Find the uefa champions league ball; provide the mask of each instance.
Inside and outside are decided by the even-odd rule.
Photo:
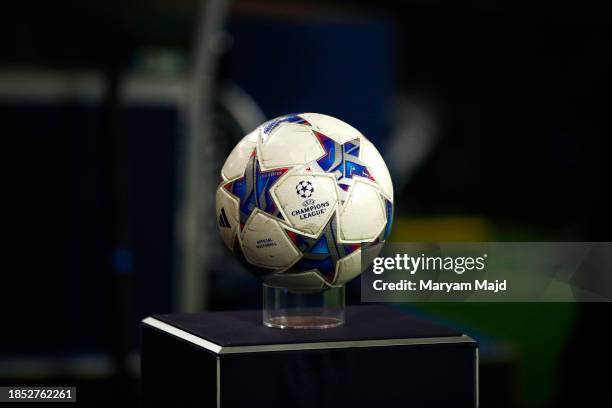
[[[393,188],[390,176],[383,159],[372,143],[357,130],[341,120],[325,115],[313,113],[299,113],[279,117],[263,124],[242,139],[229,155],[221,171],[221,181],[216,192],[216,208],[219,230],[224,243],[246,263],[267,284],[291,289],[314,290],[342,285],[362,273],[361,252],[367,249],[377,250],[389,236],[393,213]]]

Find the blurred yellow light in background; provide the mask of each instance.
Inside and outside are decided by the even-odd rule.
[[[480,242],[493,241],[495,232],[492,224],[485,219],[480,217],[460,216],[445,216],[441,217],[415,218],[395,218],[393,226],[390,241],[395,242],[427,242],[450,241],[469,241]]]

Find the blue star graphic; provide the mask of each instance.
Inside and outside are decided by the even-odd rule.
[[[224,185],[224,188],[240,199],[239,209],[241,230],[243,228],[252,212],[257,208],[269,214],[282,220],[282,216],[270,194],[270,188],[277,182],[280,177],[288,171],[288,168],[282,168],[266,171],[262,171],[256,156],[256,151],[254,150],[247,164],[244,176]]]
[[[286,231],[289,237],[300,251],[303,255],[296,264],[292,265],[288,273],[297,273],[311,270],[315,270],[329,283],[333,283],[335,276],[337,262],[361,247],[360,243],[344,244],[338,243],[336,238],[338,234],[336,216],[334,216],[326,225],[318,238],[310,238],[291,231]]]
[[[335,141],[321,133],[316,131],[314,132],[325,152],[323,156],[317,160],[318,165],[325,171],[335,174],[339,187],[346,191],[350,186],[342,181],[344,179],[351,179],[355,176],[363,177],[373,181],[376,181],[372,174],[365,164],[359,159],[359,150],[360,148],[359,139],[355,139],[341,144]]]

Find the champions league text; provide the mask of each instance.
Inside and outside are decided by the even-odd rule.
[[[477,257],[453,257],[427,256],[423,254],[419,256],[411,256],[407,254],[397,254],[393,257],[375,257],[372,266],[372,272],[376,275],[381,275],[387,271],[404,271],[412,276],[419,272],[427,272],[448,271],[461,276],[467,271],[483,271],[486,267],[487,253]],[[441,282],[430,279],[419,279],[415,280],[403,279],[387,282],[382,279],[377,279],[372,282],[372,288],[376,291],[409,291],[458,292],[485,291],[494,293],[507,291],[507,280],[477,280],[462,282]]]

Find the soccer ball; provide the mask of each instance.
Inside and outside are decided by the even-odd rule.
[[[264,123],[242,139],[229,155],[221,171],[221,180],[216,192],[216,210],[220,234],[225,244],[249,265],[262,280],[270,285],[298,290],[316,290],[344,284],[362,273],[361,250],[381,248],[390,233],[393,210],[393,189],[391,179],[384,161],[372,143],[353,127],[333,117],[314,113],[301,113],[282,116]]]

